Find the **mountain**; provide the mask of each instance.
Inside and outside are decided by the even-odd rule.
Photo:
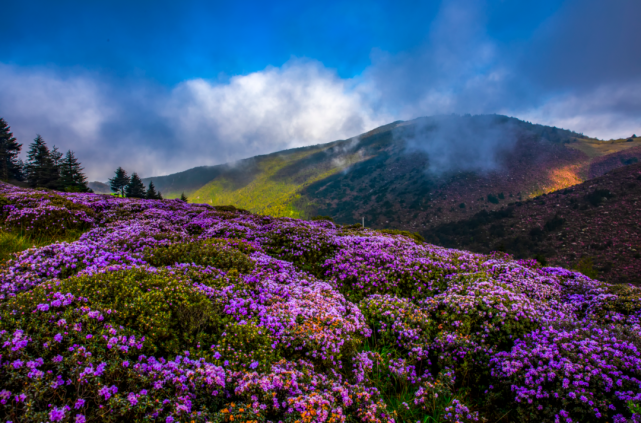
[[[514,255],[518,258],[536,258],[549,264],[569,268],[579,268],[586,274],[611,282],[641,283],[641,162],[613,170],[605,175],[566,189],[525,201],[513,202],[497,211],[489,212],[484,210],[465,220],[440,225],[422,233],[427,241],[453,248],[466,249],[476,252],[487,252],[501,250]]]
[[[98,181],[88,182],[88,187],[92,189],[94,193],[101,194],[111,194],[111,190],[109,185]]]
[[[641,138],[601,141],[567,130],[535,124],[500,115],[449,115],[420,118],[408,122],[397,121],[350,139],[254,157],[231,164],[196,168],[172,175],[150,178],[166,198],[178,197],[184,191],[192,201],[218,205],[229,204],[260,214],[307,218],[317,215],[326,215],[343,224],[359,222],[363,216],[367,226],[402,229],[421,232],[442,224],[466,219],[482,210],[498,210],[509,202],[525,200],[576,184],[641,158]]]

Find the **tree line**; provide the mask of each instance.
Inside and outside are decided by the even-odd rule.
[[[130,177],[122,167],[118,167],[113,178],[109,179],[110,187],[113,192],[119,194],[123,197],[134,198],[159,199],[163,199],[163,198],[160,192],[156,191],[153,181],[150,181],[148,188],[145,187],[140,177],[134,172]]]
[[[0,179],[7,182],[11,180],[25,182],[32,188],[47,188],[61,191],[74,192],[92,192],[87,185],[87,180],[80,163],[71,149],[64,154],[54,145],[50,150],[42,137],[38,134],[30,146],[27,155],[27,161],[23,162],[19,157],[22,147],[12,133],[8,124],[4,119],[0,117]]]

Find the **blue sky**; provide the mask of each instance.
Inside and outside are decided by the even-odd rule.
[[[641,2],[634,0],[586,0],[552,1],[498,0],[317,2],[107,1],[3,1],[3,23],[0,27],[0,112],[25,148],[39,132],[49,144],[76,151],[92,179],[105,180],[118,165],[146,176],[165,174],[200,165],[221,163],[286,148],[346,138],[395,120],[442,113],[502,113],[537,122],[568,128],[606,139],[641,133],[641,39],[638,18],[641,14]]]

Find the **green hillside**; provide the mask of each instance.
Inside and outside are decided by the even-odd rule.
[[[348,140],[344,140],[254,157],[229,164],[196,168],[172,175],[150,178],[166,198],[175,198],[184,192],[192,202],[234,206],[265,215],[309,218],[315,215],[330,215],[339,223],[355,223],[365,216],[366,224],[382,228],[397,228],[420,232],[435,225],[461,220],[481,210],[496,210],[511,201],[530,198],[580,183],[634,158],[605,160],[613,155],[627,154],[630,148],[641,145],[641,139],[602,142],[568,130],[539,125],[500,115],[460,116],[452,115],[421,118],[405,122],[397,121]],[[433,159],[424,149],[412,144],[418,138],[423,145],[446,141],[460,132],[463,127],[470,143],[486,141],[488,137],[509,134],[515,138],[513,146],[497,155],[497,166],[481,172],[454,168],[440,173],[428,172]]]

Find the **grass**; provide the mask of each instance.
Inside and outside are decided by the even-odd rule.
[[[299,160],[319,151],[313,150],[308,150],[285,156],[278,156],[268,157],[260,162],[260,173],[249,184],[234,190],[233,181],[221,177],[213,180],[192,194],[189,202],[217,205],[232,205],[259,214],[282,217],[303,218],[305,213],[296,205],[300,197],[301,190],[308,185],[328,177],[344,169],[348,166],[362,159],[358,154],[345,155],[345,160],[328,167],[314,167],[306,170],[306,178],[301,182],[297,182],[291,177],[279,177],[279,171]]]
[[[72,242],[78,240],[85,231],[73,230],[68,230],[65,235],[61,235],[53,237],[48,237],[44,236],[34,237],[21,232],[13,233],[15,232],[0,231],[0,263],[4,262],[12,258],[14,254],[21,252],[33,247],[41,247],[58,242]]]
[[[422,411],[416,407],[408,408],[403,404],[412,405],[415,398],[417,387],[397,377],[388,370],[385,363],[376,363],[373,368],[370,379],[380,392],[389,410],[396,412],[398,418],[395,420],[400,423],[437,423],[445,421],[442,418],[445,409],[455,397],[451,395],[440,395],[437,401],[430,404],[430,411]],[[373,352],[378,354],[385,359],[395,359],[402,358],[396,348],[392,348],[386,345],[380,345],[376,342],[375,335],[365,341],[362,345],[361,351]]]
[[[583,152],[591,159],[605,155],[622,151],[633,147],[637,147],[641,146],[641,137],[633,138],[633,142],[627,142],[628,138],[606,141],[602,141],[591,139],[577,139],[577,142],[566,144],[567,147],[576,149]]]

